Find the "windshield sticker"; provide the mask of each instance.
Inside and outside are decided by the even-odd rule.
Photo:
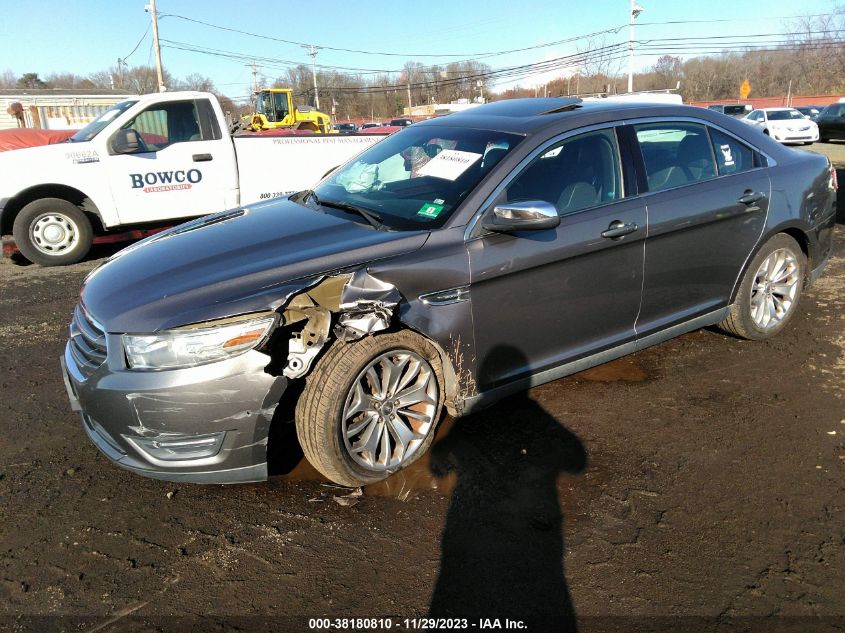
[[[734,165],[734,160],[732,156],[731,148],[728,144],[724,144],[720,146],[722,152],[724,160],[724,166],[730,166]]]
[[[441,213],[444,207],[442,204],[430,203],[426,203],[421,207],[417,213],[418,216],[435,219]]]
[[[480,159],[482,155],[480,154],[455,150],[444,149],[417,171],[418,175],[423,176],[429,176],[454,181],[459,177],[470,167]]]

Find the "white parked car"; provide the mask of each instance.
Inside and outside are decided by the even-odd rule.
[[[819,140],[819,129],[815,122],[807,118],[800,112],[794,108],[780,107],[756,109],[749,113],[742,121],[756,127],[767,135],[782,143],[811,144]]]

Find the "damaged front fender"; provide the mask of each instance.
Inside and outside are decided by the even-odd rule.
[[[284,326],[306,321],[301,331],[293,333],[289,341],[287,363],[282,372],[287,378],[298,378],[307,374],[316,358],[329,340],[333,313],[338,315],[334,329],[334,336],[341,341],[349,342],[388,328],[391,323],[395,309],[402,297],[396,287],[372,276],[364,268],[355,272],[325,277],[313,286],[293,296],[282,314]]]

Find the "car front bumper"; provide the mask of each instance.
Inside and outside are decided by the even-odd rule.
[[[818,129],[814,130],[812,130],[794,132],[790,131],[774,131],[772,134],[774,139],[782,143],[790,143],[817,142],[819,139],[819,134]]]
[[[171,481],[202,483],[238,483],[267,480],[267,441],[272,417],[287,383],[285,377],[275,377],[263,371],[270,359],[260,352],[251,351],[231,359],[191,368],[162,371],[132,371],[127,369],[121,355],[120,336],[108,335],[107,360],[94,370],[78,362],[68,341],[61,364],[71,408],[80,412],[85,431],[96,446],[118,466],[144,476]]]

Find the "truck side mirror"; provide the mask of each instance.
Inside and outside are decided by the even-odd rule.
[[[128,154],[138,152],[142,145],[138,132],[133,129],[120,129],[114,135],[111,142],[111,148],[114,154]]]

